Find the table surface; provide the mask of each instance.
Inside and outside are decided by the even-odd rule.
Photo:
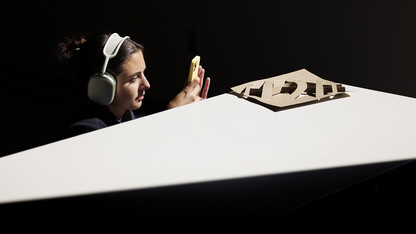
[[[224,94],[196,103],[165,111],[104,129],[49,144],[0,158],[0,203],[5,203],[137,189],[239,178],[323,169],[412,159],[416,157],[416,123],[416,99],[352,86],[346,85],[348,97],[277,111],[273,111],[265,107],[230,94]]]

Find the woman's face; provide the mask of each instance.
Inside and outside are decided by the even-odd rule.
[[[120,110],[134,110],[140,108],[142,104],[142,100],[144,99],[145,91],[151,87],[144,74],[146,67],[143,54],[140,50],[133,54],[123,63],[122,68],[122,72],[117,77],[117,85],[116,96],[114,100],[110,105]]]

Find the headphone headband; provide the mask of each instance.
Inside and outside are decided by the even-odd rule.
[[[102,69],[101,73],[104,74],[106,71],[107,66],[109,59],[110,59],[116,56],[121,46],[125,40],[129,38],[129,36],[121,37],[116,33],[113,33],[107,40],[107,41],[103,49],[103,53],[105,57],[105,60]]]

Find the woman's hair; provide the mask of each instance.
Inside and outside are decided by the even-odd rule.
[[[65,36],[62,42],[59,43],[57,47],[57,60],[68,69],[70,74],[83,89],[87,87],[87,83],[90,76],[101,71],[104,61],[103,48],[111,33],[105,33],[92,36],[86,34],[72,35]],[[133,54],[140,50],[143,52],[144,47],[140,44],[130,39],[126,39],[123,43],[115,57],[109,60],[107,70],[109,72],[116,76],[122,72],[121,64]]]

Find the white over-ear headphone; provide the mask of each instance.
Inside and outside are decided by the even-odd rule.
[[[129,38],[128,36],[120,37],[117,33],[113,33],[107,40],[106,44],[104,45],[103,52],[105,59],[101,72],[93,75],[89,78],[88,85],[88,96],[90,100],[98,104],[102,105],[106,105],[110,104],[114,100],[116,92],[117,84],[115,76],[109,72],[106,72],[107,65],[109,60],[110,59],[116,56],[121,46],[125,40]]]

